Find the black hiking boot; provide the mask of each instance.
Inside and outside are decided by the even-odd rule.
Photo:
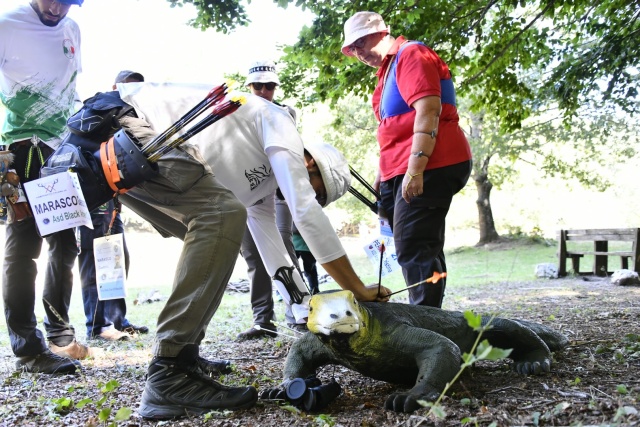
[[[195,345],[187,345],[176,358],[165,358],[155,357],[149,365],[146,383],[138,411],[141,416],[148,419],[172,419],[187,415],[201,415],[214,410],[233,410],[249,408],[254,406],[258,397],[257,391],[253,386],[239,387],[231,387],[220,384],[209,377],[200,369],[197,362],[199,348]]]
[[[81,364],[76,360],[54,354],[49,350],[45,350],[45,351],[35,356],[28,356],[20,357],[16,363],[16,368],[22,371],[32,373],[55,374],[67,374],[74,373],[81,368]]]
[[[196,360],[199,368],[206,374],[212,376],[217,376],[217,375],[230,373],[233,371],[231,361],[222,359],[209,360],[199,356]]]

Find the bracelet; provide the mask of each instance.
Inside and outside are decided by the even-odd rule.
[[[409,175],[410,178],[408,182],[407,181],[407,186],[410,183],[413,178],[419,175],[422,175],[423,173],[424,172],[415,173],[417,174],[412,174],[407,171],[406,174]]]
[[[423,172],[415,173],[417,174],[412,174],[407,171],[406,174],[409,175],[410,179],[409,180],[405,186],[405,192],[409,191],[408,190],[408,187],[412,179],[417,176],[423,174]]]
[[[414,134],[423,134],[430,135],[434,140],[436,137],[436,131],[435,129],[430,132],[418,131],[414,131]]]

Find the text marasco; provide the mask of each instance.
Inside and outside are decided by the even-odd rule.
[[[62,209],[73,206],[77,206],[79,203],[77,196],[69,196],[62,198],[58,199],[49,201],[44,203],[35,204],[34,208],[37,214],[41,214],[54,211],[60,209]]]

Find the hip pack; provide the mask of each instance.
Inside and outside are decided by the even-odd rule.
[[[40,172],[40,176],[44,177],[69,170],[73,170],[78,176],[87,207],[90,212],[112,199],[119,194],[124,193],[136,185],[155,177],[159,171],[156,163],[149,163],[134,141],[135,138],[122,130],[120,130],[107,141],[100,144],[79,137],[67,138],[61,144],[46,161]],[[97,146],[96,150],[86,149],[93,145]]]

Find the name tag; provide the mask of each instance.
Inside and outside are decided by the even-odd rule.
[[[23,184],[41,237],[63,230],[83,225],[93,229],[93,225],[85,201],[76,172],[67,171],[31,181]]]
[[[99,300],[106,300],[124,298],[126,297],[126,287],[125,289],[126,275],[124,249],[123,235],[120,233],[94,239],[94,252],[96,271],[96,281]]]

